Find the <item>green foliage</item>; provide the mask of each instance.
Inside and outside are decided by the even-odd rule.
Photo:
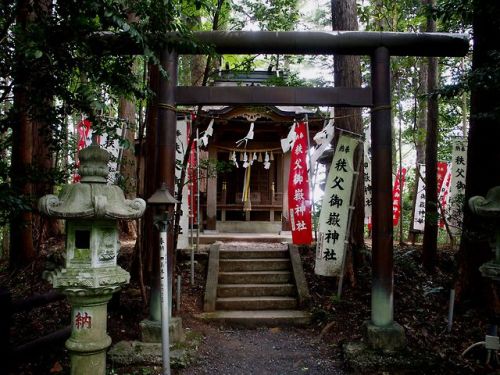
[[[293,29],[298,21],[300,14],[298,10],[298,0],[268,0],[262,1],[242,0],[233,5],[234,15],[232,21],[236,29],[241,29],[250,24],[255,24],[260,30],[279,31],[288,31]]]
[[[63,155],[67,155],[72,141],[68,131],[68,118],[84,116],[90,119],[97,134],[107,133],[109,142],[117,138],[117,130],[123,127],[123,122],[111,110],[117,105],[118,97],[143,100],[151,93],[144,89],[142,79],[132,72],[134,57],[129,55],[113,56],[102,50],[96,50],[93,40],[106,33],[121,34],[141,47],[145,62],[158,63],[157,51],[165,47],[167,42],[165,32],[174,31],[179,33],[179,43],[194,46],[185,22],[185,16],[211,8],[214,2],[209,0],[187,1],[178,0],[166,1],[129,0],[83,1],[70,0],[53,2],[4,0],[0,6],[0,137],[4,147],[0,151],[10,150],[12,131],[20,127],[21,115],[26,115],[31,124],[41,124],[40,137],[44,138],[51,151]],[[42,177],[56,183],[63,181],[68,169],[65,162],[61,164],[65,169],[41,176],[35,164],[22,176],[11,176],[9,163],[3,160],[9,154],[4,154],[0,166],[0,181],[4,201],[0,202],[0,216],[7,217],[13,212],[28,208],[31,197],[22,197],[7,185],[15,178],[40,183]],[[14,99],[15,89],[26,96],[26,104]]]
[[[299,77],[297,73],[292,72],[287,74],[282,74],[269,79],[266,81],[266,85],[269,86],[279,87],[282,86],[299,87],[303,87],[310,86],[306,80]]]

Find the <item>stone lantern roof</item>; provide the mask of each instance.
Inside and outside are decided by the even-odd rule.
[[[38,207],[41,212],[49,216],[62,219],[79,218],[89,219],[93,218],[116,219],[135,219],[141,217],[145,210],[146,204],[144,200],[139,198],[131,200],[126,199],[122,190],[119,186],[107,184],[108,168],[108,162],[111,155],[94,142],[90,146],[82,150],[79,155],[80,161],[79,173],[81,177],[81,183],[64,185],[59,196],[47,195],[40,199]]]

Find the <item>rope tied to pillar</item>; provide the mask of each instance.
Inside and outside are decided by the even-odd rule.
[[[386,110],[390,110],[392,109],[392,105],[382,105],[380,106],[374,107],[370,109],[370,113],[371,111],[372,113],[377,111]]]

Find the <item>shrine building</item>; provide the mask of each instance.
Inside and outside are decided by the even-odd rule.
[[[290,152],[283,153],[280,141],[287,136],[295,120],[301,120],[307,116],[311,141],[313,135],[323,127],[323,121],[315,111],[301,107],[267,106],[258,107],[240,106],[205,106],[199,116],[205,117],[204,124],[200,129],[200,134],[207,130],[211,119],[213,131],[204,150],[204,157],[213,165],[219,160],[226,168],[201,183],[200,190],[200,210],[202,227],[205,232],[215,231],[222,233],[277,233],[290,230],[288,210],[288,179],[290,164]],[[214,86],[251,86],[264,85],[281,72],[271,71],[235,72],[222,70]],[[253,129],[253,139],[244,139],[250,135]]]

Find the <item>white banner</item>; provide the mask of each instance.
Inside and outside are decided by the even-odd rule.
[[[351,196],[353,184],[353,173],[354,171],[353,160],[354,153],[359,141],[357,139],[342,135],[339,138],[335,153],[328,176],[319,220],[318,237],[316,253],[315,273],[324,276],[334,276],[339,275],[344,257]]]
[[[461,231],[463,212],[463,208],[465,193],[466,170],[467,158],[467,140],[462,138],[454,139],[452,146],[451,183],[448,208],[448,221],[451,231],[454,235],[458,235]]]
[[[182,214],[179,224],[182,232],[178,235],[177,249],[189,249],[189,212],[188,201],[189,197],[188,188],[188,184],[184,183],[182,191],[182,202],[181,206]],[[176,142],[177,143],[176,152],[176,167],[175,171],[176,179],[180,179],[182,171],[180,165],[182,163],[187,147],[187,140],[188,136],[187,123],[186,119],[176,121],[178,134]],[[186,173],[185,182],[188,177]]]
[[[425,204],[426,200],[425,183],[425,164],[419,164],[419,167],[416,172],[418,180],[417,191],[414,210],[413,230],[418,231],[424,231],[425,223]],[[420,172],[420,177],[418,176]]]

